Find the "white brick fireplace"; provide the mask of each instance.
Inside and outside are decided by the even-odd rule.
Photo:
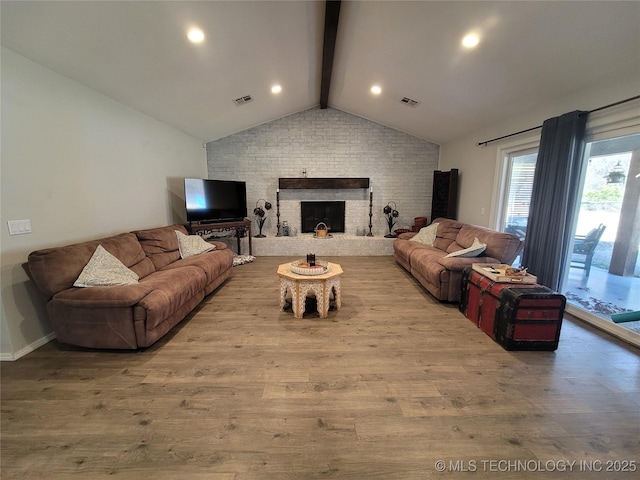
[[[411,227],[414,217],[430,215],[433,173],[437,168],[439,146],[424,140],[338,110],[314,108],[249,129],[207,144],[208,178],[246,181],[249,216],[253,221],[252,211],[259,198],[274,204],[262,229],[267,238],[252,238],[254,255],[300,255],[315,252],[320,255],[391,255],[393,240],[384,238],[388,230],[382,210],[389,201],[394,201],[400,214],[396,228]],[[298,232],[297,237],[277,237],[276,194],[280,178],[369,178],[373,194],[372,237],[357,236],[359,228],[369,232],[369,188],[326,189],[280,189],[280,223],[286,222]],[[300,201],[328,201],[345,200],[345,232],[328,239],[314,238],[312,234],[301,234]],[[243,239],[243,254],[248,250],[247,239]],[[257,226],[254,220],[253,229],[257,235]],[[253,108],[248,104],[240,108]]]

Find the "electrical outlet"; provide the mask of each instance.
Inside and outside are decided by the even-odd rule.
[[[481,217],[482,216],[486,215],[485,214],[485,209],[483,206],[480,210]]]
[[[30,220],[26,219],[24,220],[13,220],[7,222],[9,230],[9,235],[15,235],[28,234],[32,232]]]

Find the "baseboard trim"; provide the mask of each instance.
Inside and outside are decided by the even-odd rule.
[[[640,335],[619,325],[579,308],[569,304],[566,305],[566,313],[577,320],[581,321],[601,330],[637,348],[640,348]]]
[[[51,332],[51,333],[35,341],[16,352],[12,353],[4,353],[0,354],[0,361],[15,361],[40,347],[56,338],[55,332]]]

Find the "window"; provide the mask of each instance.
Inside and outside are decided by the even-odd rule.
[[[508,181],[506,186],[504,211],[502,220],[503,230],[504,231],[516,234],[522,238],[524,238],[526,231],[536,160],[537,156],[537,152],[529,153],[518,153],[509,155],[507,170]]]
[[[501,190],[500,203],[498,207],[499,217],[496,227],[501,231],[512,233],[524,240],[526,234],[533,181],[537,156],[537,148],[527,148],[503,153],[503,182],[504,186]],[[520,256],[514,262],[515,267],[520,265]]]

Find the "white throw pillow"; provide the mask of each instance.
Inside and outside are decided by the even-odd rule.
[[[433,246],[436,238],[438,223],[434,223],[426,227],[421,228],[419,232],[410,239],[410,240],[430,246]]]
[[[102,245],[98,245],[94,253],[74,284],[75,287],[84,287],[105,286],[137,284],[139,279],[138,275],[127,267],[118,259],[107,251]]]
[[[476,236],[473,243],[470,247],[454,252],[450,253],[445,257],[462,257],[466,258],[479,256],[486,249],[487,245],[480,242]]]
[[[215,246],[207,242],[199,235],[186,235],[181,232],[176,230],[175,232],[177,236],[181,258],[186,258],[210,251],[215,249]]]

